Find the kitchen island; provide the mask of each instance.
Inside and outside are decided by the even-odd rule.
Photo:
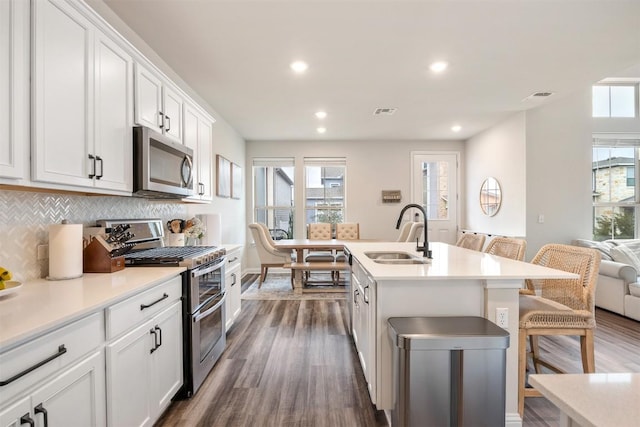
[[[525,263],[441,243],[431,243],[430,248],[433,252],[433,259],[428,263],[394,263],[390,261],[372,259],[372,252],[402,252],[411,257],[422,258],[414,243],[380,242],[344,242],[353,259],[350,299],[353,303],[353,331],[359,358],[368,384],[371,399],[378,409],[385,410],[389,419],[389,412],[393,407],[393,344],[388,334],[387,318],[394,317],[435,316],[482,316],[496,323],[496,308],[508,309],[507,328],[511,337],[511,343],[507,351],[506,376],[506,426],[521,426],[522,422],[517,409],[517,351],[519,291],[525,278],[576,278],[574,274]]]

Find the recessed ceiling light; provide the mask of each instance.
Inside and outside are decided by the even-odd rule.
[[[443,61],[437,61],[439,62],[435,62],[430,65],[430,68],[432,72],[438,73],[442,72],[446,70],[448,66],[448,63]]]
[[[308,64],[306,62],[302,61],[295,61],[290,64],[291,69],[295,72],[297,73],[301,73],[305,72],[308,68]]]
[[[318,133],[323,134],[326,132],[326,128],[324,127],[318,127],[317,130]]]
[[[451,128],[451,129],[453,132],[457,132],[461,131],[462,127],[459,125],[453,125]]]
[[[319,119],[323,119],[327,117],[327,113],[324,111],[319,111],[315,113],[315,116]]]

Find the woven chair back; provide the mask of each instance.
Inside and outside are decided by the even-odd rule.
[[[503,237],[494,237],[487,245],[484,251],[485,253],[521,261],[524,259],[526,248],[526,241],[522,239]]]

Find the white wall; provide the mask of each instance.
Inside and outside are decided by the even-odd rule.
[[[517,113],[506,120],[466,141],[465,186],[466,213],[461,222],[461,228],[491,234],[523,237],[526,233],[526,171],[525,160],[526,150],[525,127],[525,113]],[[503,197],[501,207],[495,216],[491,217],[484,214],[480,208],[479,201],[480,188],[483,182],[487,177],[494,177],[500,183]]]
[[[539,108],[526,112],[526,217],[527,259],[530,259],[545,243],[568,243],[577,238],[590,238],[592,232],[591,221],[592,216],[591,179],[592,149],[591,87]],[[544,215],[544,223],[538,223],[538,215]]]
[[[295,174],[296,186],[300,200],[302,196],[304,181],[303,161],[305,157],[345,157],[347,162],[346,193],[346,222],[359,222],[361,238],[395,240],[399,232],[394,228],[402,206],[411,202],[411,151],[440,151],[459,152],[463,163],[464,144],[460,141],[327,141],[247,141],[246,156],[246,191],[250,198],[251,191],[251,166],[253,157],[294,157],[296,168]],[[402,203],[392,204],[382,204],[381,197],[381,190],[402,190]],[[295,224],[295,237],[304,237],[305,226],[302,208],[297,210]],[[253,222],[252,204],[248,199],[246,217],[248,222]],[[252,249],[252,257],[248,262],[248,267],[257,268],[259,264]]]

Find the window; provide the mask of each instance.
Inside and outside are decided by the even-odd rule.
[[[597,85],[592,87],[592,113],[593,117],[617,117],[622,118],[627,117],[637,117],[638,95],[638,85],[628,84],[618,84],[614,85]]]
[[[640,200],[639,190],[635,184],[635,176],[640,166],[640,139],[631,139],[624,141],[606,140],[594,141],[592,169],[593,201],[593,230],[594,240],[621,239],[636,238],[639,234],[636,218],[639,218]]]
[[[324,158],[305,158],[305,217],[306,223],[328,222],[333,224],[344,222],[345,216],[345,187],[346,161],[342,158],[322,159]]]
[[[265,224],[271,230],[273,235],[284,237],[285,233],[287,238],[293,238],[294,198],[294,159],[253,159],[253,171],[254,221]]]

